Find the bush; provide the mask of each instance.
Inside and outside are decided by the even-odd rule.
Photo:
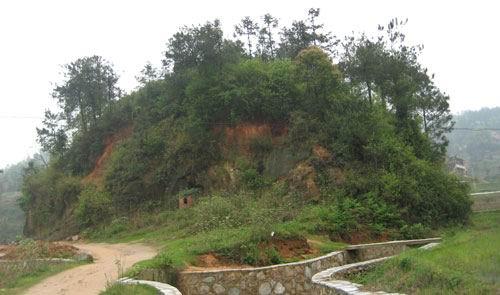
[[[262,188],[266,186],[266,182],[263,176],[259,174],[257,170],[252,168],[251,168],[244,171],[243,172],[241,176],[241,179],[244,185],[249,189],[250,189],[254,190]]]
[[[99,189],[93,185],[89,185],[83,190],[78,199],[78,203],[76,209],[76,217],[78,222],[81,227],[88,227],[97,225],[109,219],[112,213],[111,209],[112,203],[110,194],[107,192]]]
[[[420,223],[416,223],[418,224],[406,225],[406,224],[401,228],[400,232],[401,236],[405,239],[414,239],[427,238],[430,233],[430,229]]]

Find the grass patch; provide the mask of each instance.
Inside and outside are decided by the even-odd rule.
[[[388,261],[368,272],[352,276],[353,281],[364,285],[369,290],[382,290],[390,292],[402,292],[410,294],[494,294],[500,292],[500,211],[495,212],[477,213],[472,216],[472,224],[470,228],[458,228],[448,231],[442,244],[430,251],[415,249],[404,253]]]
[[[157,295],[159,291],[155,288],[151,286],[140,284],[129,285],[119,284],[114,284],[108,287],[107,287],[105,291],[101,292],[100,295]]]
[[[141,241],[153,244],[162,249],[159,255],[152,259],[136,264],[126,275],[133,276],[145,268],[174,268],[179,269],[195,264],[198,256],[207,253],[216,253],[236,263],[255,265],[266,265],[299,260],[301,259],[280,259],[274,252],[259,248],[260,243],[270,241],[275,238],[281,239],[307,238],[313,241],[312,246],[318,250],[316,256],[344,248],[346,243],[333,242],[324,234],[317,234],[324,229],[319,227],[321,216],[314,214],[321,205],[307,206],[299,210],[290,201],[284,200],[283,204],[290,204],[289,206],[270,204],[277,201],[272,198],[264,199],[233,197],[226,198],[212,197],[206,202],[202,200],[198,205],[192,208],[166,212],[154,216],[155,220],[145,227],[133,229],[129,223],[126,230],[117,233],[109,234],[109,226],[89,235],[95,240],[113,242]]]
[[[148,212],[132,217],[119,217],[107,224],[87,233],[87,237],[93,240],[111,242],[123,242],[138,241],[152,244],[161,249],[160,253],[154,258],[137,264],[127,272],[127,276],[137,276],[144,268],[162,269],[170,273],[188,266],[205,266],[198,256],[208,254],[218,257],[221,263],[260,266],[300,260],[322,255],[345,247],[346,241],[369,242],[405,238],[416,238],[424,232],[428,232],[428,227],[422,226],[405,230],[405,224],[397,213],[397,209],[369,196],[363,200],[340,196],[327,196],[319,202],[307,202],[299,195],[284,193],[279,185],[274,185],[264,190],[231,194],[214,195],[197,199],[193,207],[184,209],[154,213]],[[275,241],[297,241],[308,239],[313,249],[301,250],[307,247],[289,248],[283,243],[276,247]]]
[[[25,262],[20,262],[16,264],[0,264],[0,294],[3,295],[19,294],[30,287],[53,275],[71,268],[85,264],[84,262],[67,263],[57,264],[51,264],[47,262],[39,261],[27,261]]]
[[[494,181],[488,182],[489,181],[479,182],[471,184],[471,187],[474,193],[479,192],[499,191],[500,191],[500,179],[495,179]]]

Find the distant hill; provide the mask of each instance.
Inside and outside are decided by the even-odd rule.
[[[5,243],[14,240],[17,236],[22,235],[25,215],[18,203],[21,193],[20,193],[22,185],[24,171],[30,161],[36,164],[40,161],[29,159],[6,167],[0,175],[0,243]],[[37,157],[41,157],[38,154]]]
[[[456,122],[455,129],[449,136],[450,142],[448,150],[448,155],[455,156],[465,159],[468,163],[470,175],[479,179],[489,181],[500,181],[500,131],[490,130],[475,131],[471,130],[462,130],[459,128],[482,129],[489,128],[496,129],[500,129],[500,107],[494,108],[486,108],[476,111],[467,111],[453,118]]]
[[[20,192],[11,192],[7,193],[0,194],[0,243],[5,243],[9,242],[13,240],[18,236],[22,234],[23,227],[24,221],[24,213],[18,205],[17,202],[20,196]]]

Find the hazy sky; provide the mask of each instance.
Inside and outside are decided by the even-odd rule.
[[[352,31],[375,31],[377,24],[384,24],[394,17],[408,18],[407,39],[412,43],[425,45],[421,61],[436,77],[437,85],[451,96],[451,108],[454,113],[469,109],[500,106],[500,98],[497,90],[498,74],[500,68],[499,9],[495,1],[344,1],[275,1],[265,0],[237,1],[201,1],[187,0],[177,1],[143,0],[139,1],[109,0],[76,1],[72,0],[50,1],[0,0],[0,139],[0,167],[22,160],[37,150],[35,126],[39,126],[45,108],[55,106],[50,94],[54,83],[60,81],[60,65],[70,62],[79,57],[97,54],[111,61],[121,77],[120,86],[128,91],[137,86],[134,77],[148,60],[159,65],[168,38],[182,25],[198,24],[217,18],[221,20],[228,36],[232,33],[233,25],[244,16],[258,17],[268,12],[280,19],[281,25],[288,24],[294,19],[303,19],[309,7],[321,7],[321,19],[334,34],[342,36]]]

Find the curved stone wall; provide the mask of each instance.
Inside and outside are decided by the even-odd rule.
[[[369,270],[381,263],[395,256],[393,255],[360,262],[352,263],[346,265],[335,267],[319,272],[312,277],[313,291],[311,294],[324,295],[342,294],[349,295],[363,295],[388,294],[387,292],[381,291],[374,292],[361,290],[362,285],[345,280],[345,277],[350,274],[357,273]],[[440,244],[436,242],[441,239],[428,239],[426,240],[412,240],[415,241],[427,241],[432,240],[433,241],[419,248],[423,250],[428,250]],[[368,244],[359,246],[367,246],[370,248],[377,244]],[[401,244],[401,241],[395,241],[391,244]],[[389,293],[393,295],[398,293]],[[380,244],[388,244],[386,243],[377,243]]]
[[[312,278],[315,274],[332,268],[367,259],[379,258],[398,254],[409,246],[427,244],[442,240],[439,238],[408,240],[347,246],[346,250],[334,252],[324,256],[298,262],[264,267],[236,269],[223,269],[200,271],[182,271],[176,274],[176,282],[171,281],[172,276],[165,272],[150,270],[141,274],[141,279],[162,281],[174,285],[185,295],[226,294],[230,295],[249,294],[269,295],[274,294],[317,294],[321,292],[334,292],[331,290],[325,289],[321,291],[322,285],[313,284]],[[321,293],[322,294],[335,294],[333,293]]]
[[[182,295],[178,289],[174,287],[164,283],[154,282],[156,281],[136,280],[125,277],[118,280],[117,279],[117,283],[121,284],[130,285],[138,284],[151,286],[158,290],[159,294],[168,295]]]
[[[256,268],[234,269],[207,271],[192,271],[180,272],[178,276],[178,286],[184,295],[207,294],[227,294],[231,295],[246,294],[257,294],[261,295],[278,294],[309,294],[312,287],[311,279],[314,274],[323,270],[336,266],[342,265],[346,263],[346,251],[338,251],[316,258],[299,262]]]

